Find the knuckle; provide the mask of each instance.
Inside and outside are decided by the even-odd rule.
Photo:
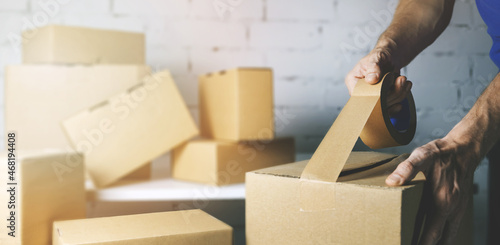
[[[432,231],[430,235],[431,239],[435,242],[439,241],[440,240],[442,236],[442,232],[440,231]]]
[[[398,168],[401,170],[399,171],[405,173],[409,174],[414,172],[415,168],[411,162],[410,161],[406,161],[402,163],[401,163]]]

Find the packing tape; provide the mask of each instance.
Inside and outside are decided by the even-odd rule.
[[[310,192],[318,191],[307,186],[312,186],[310,182],[336,182],[359,136],[365,144],[373,149],[403,145],[407,144],[412,140],[415,133],[416,125],[416,119],[415,106],[411,91],[407,96],[404,103],[403,118],[397,118],[397,121],[402,121],[405,129],[399,128],[399,130],[394,126],[388,114],[387,97],[398,76],[394,73],[386,73],[379,83],[372,85],[367,83],[362,79],[357,83],[351,97],[342,110],[315,152],[302,173],[301,178],[301,199],[306,199]]]

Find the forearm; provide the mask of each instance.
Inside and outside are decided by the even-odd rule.
[[[466,142],[474,148],[470,149],[476,151],[480,158],[484,157],[488,152],[500,138],[500,72],[493,80],[481,95],[467,115],[452,129],[448,135],[456,141]]]
[[[399,69],[405,66],[423,50],[433,42],[442,33],[449,23],[453,10],[454,0],[422,0],[418,1],[412,0],[401,0],[397,8],[392,21],[388,28],[380,37],[375,49],[380,49],[391,54],[394,68]]]

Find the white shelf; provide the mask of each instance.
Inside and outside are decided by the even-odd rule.
[[[213,186],[177,180],[170,178],[169,155],[167,154],[153,161],[153,175],[152,180],[144,181],[121,181],[109,187],[101,189],[96,189],[89,180],[86,184],[87,192],[87,200],[92,201],[123,202],[126,201],[179,201],[198,200],[202,201],[209,200],[240,200],[245,198],[245,184],[237,184],[225,186]],[[311,154],[296,154],[296,161],[310,158]]]
[[[245,188],[244,184],[238,184],[219,187],[176,180],[169,178],[156,179],[141,182],[137,181],[122,181],[110,187],[99,189],[95,189],[89,181],[87,184],[87,196],[89,201],[173,201],[196,200],[232,200],[245,198]]]

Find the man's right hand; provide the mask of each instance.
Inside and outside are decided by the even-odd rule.
[[[378,83],[383,75],[387,72],[395,72],[399,74],[399,69],[395,66],[389,51],[379,48],[374,48],[368,55],[361,59],[351,71],[347,75],[345,79],[345,83],[351,95],[358,80],[363,79],[370,84],[374,84]],[[399,76],[396,80],[395,84],[387,99],[389,116],[399,112],[402,108],[400,102],[404,99],[411,89],[412,83],[403,76]]]

